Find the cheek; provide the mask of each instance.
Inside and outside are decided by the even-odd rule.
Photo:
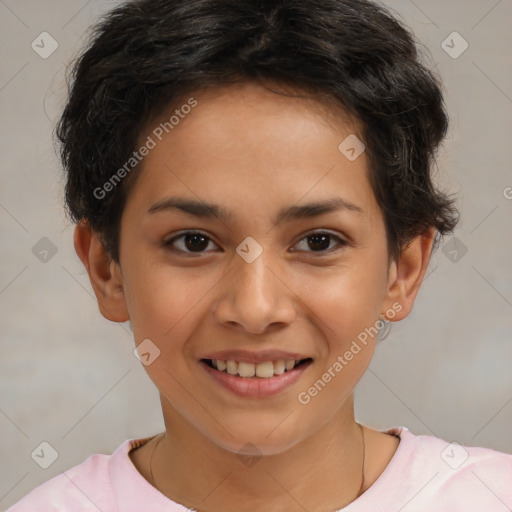
[[[311,381],[311,386],[320,379],[321,381],[315,389],[311,389],[311,396],[306,389],[307,395],[312,397],[321,390],[322,397],[314,402],[327,405],[332,400],[337,403],[350,392],[364,373],[370,362],[378,339],[380,323],[377,323],[386,291],[386,267],[387,257],[384,250],[369,249],[360,251],[353,257],[347,257],[343,264],[329,269],[323,269],[314,276],[308,275],[303,276],[303,296],[306,304],[314,314],[309,318],[317,327],[317,332],[323,339],[316,344],[321,363]]]
[[[135,342],[139,344],[144,340],[149,339],[159,348],[160,354],[157,365],[146,368],[152,379],[161,379],[163,383],[170,378],[164,373],[158,377],[157,368],[163,365],[160,369],[166,368],[179,378],[185,379],[195,363],[197,355],[195,340],[202,337],[198,332],[206,321],[211,326],[211,302],[216,290],[216,286],[222,283],[224,272],[220,268],[218,272],[208,271],[202,268],[172,266],[169,262],[161,261],[151,263],[149,257],[139,259],[139,265],[134,258],[127,272],[127,280],[130,284],[126,291]],[[229,279],[229,274],[224,278]]]
[[[193,306],[198,303],[205,291],[197,288],[194,280],[182,269],[174,268],[167,264],[157,263],[151,263],[149,257],[143,257],[138,258],[134,257],[127,265],[126,271],[125,290],[127,303],[131,318],[134,335],[137,341],[147,338],[163,341],[167,336],[176,339],[175,332],[181,328],[185,317],[193,311]]]
[[[327,336],[337,338],[344,341],[358,334],[358,332],[376,321],[380,313],[386,290],[385,273],[385,268],[361,258],[359,260],[342,265],[330,272],[325,272],[316,276],[302,276],[304,290],[303,295],[304,301],[315,313],[321,323],[320,327]]]
[[[318,341],[316,347],[320,358],[316,370],[304,384],[297,398],[300,405],[313,418],[318,418],[319,422],[325,420],[326,413],[335,414],[355,387],[369,365],[377,342],[379,332],[377,322],[380,310],[384,288],[380,283],[382,276],[377,266],[355,265],[336,270],[336,275],[331,275],[324,280],[316,280],[316,286],[308,288],[307,303],[315,314],[313,320],[317,326],[317,332],[323,339]]]
[[[188,397],[181,387],[184,383],[191,392],[190,371],[195,371],[187,355],[191,351],[186,341],[192,338],[200,320],[199,315],[205,315],[203,298],[212,285],[203,280],[193,279],[182,269],[174,268],[167,264],[150,264],[142,260],[140,265],[133,263],[129,280],[130,284],[127,292],[134,339],[137,346],[149,339],[153,345],[149,345],[156,356],[144,369],[157,388],[167,396],[172,397],[171,402],[186,409]],[[204,286],[198,284],[203,282]]]

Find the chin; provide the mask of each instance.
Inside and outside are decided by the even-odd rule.
[[[249,428],[241,428],[239,425],[236,429],[227,427],[232,436],[223,431],[221,438],[211,436],[209,439],[223,449],[231,452],[240,457],[256,457],[278,455],[285,452],[298,444],[301,440],[289,430],[278,432],[279,428],[272,427],[275,429],[273,433],[269,434],[273,429],[266,425],[259,429],[254,425]]]

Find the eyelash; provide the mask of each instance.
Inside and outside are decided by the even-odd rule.
[[[316,231],[307,233],[296,243],[298,243],[310,237],[317,235],[326,235],[329,237],[338,241],[338,248],[333,250],[333,248],[319,251],[301,251],[304,252],[308,252],[312,254],[325,255],[340,250],[345,246],[349,244],[347,241],[328,231]],[[173,251],[191,255],[198,255],[206,253],[208,251],[196,252],[186,251],[173,247],[173,243],[177,240],[183,238],[188,235],[200,235],[213,243],[213,240],[205,234],[199,231],[186,231],[164,242],[164,246]]]

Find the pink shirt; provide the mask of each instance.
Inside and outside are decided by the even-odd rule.
[[[463,447],[432,436],[415,435],[402,426],[383,431],[401,437],[398,449],[384,471],[374,484],[356,500],[344,508],[343,512],[377,512],[381,511],[426,512],[505,512],[512,509],[512,455],[477,447]],[[36,488],[6,512],[66,512],[99,512],[183,512],[191,510],[167,498],[143,478],[132,463],[128,455],[130,450],[146,442],[149,438],[134,440],[126,440],[112,455],[94,454],[82,463],[60,474]]]

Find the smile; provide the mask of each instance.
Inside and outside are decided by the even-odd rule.
[[[240,396],[258,398],[264,398],[279,393],[294,383],[313,362],[312,357],[300,360],[291,359],[261,362],[256,364],[231,360],[205,359],[200,359],[200,365],[216,383]]]
[[[309,360],[310,358],[300,360],[289,359],[285,360],[268,361],[256,364],[245,362],[241,362],[230,360],[225,361],[220,359],[204,360],[207,364],[216,369],[231,375],[237,375],[241,377],[248,378],[255,376],[261,378],[270,378],[284,373],[293,369],[300,364]]]

